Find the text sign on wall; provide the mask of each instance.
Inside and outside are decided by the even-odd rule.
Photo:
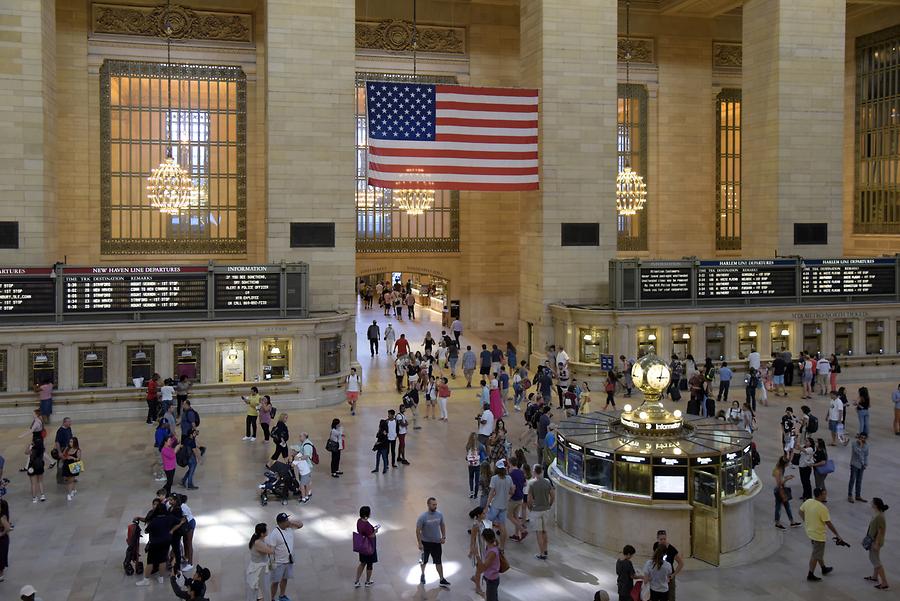
[[[832,295],[891,295],[896,293],[896,259],[824,259],[822,260],[806,260],[803,265],[801,290],[803,295],[825,296]]]
[[[240,309],[279,309],[281,300],[281,276],[277,267],[267,266],[229,266],[221,271],[217,271],[215,277],[214,300],[215,308],[219,310]]]
[[[100,267],[65,269],[63,280],[63,313],[96,312],[126,312],[192,310],[201,311],[207,309],[207,267],[192,267],[167,266],[163,267]]]
[[[9,268],[0,268],[0,315],[31,314],[48,314],[55,312],[55,284],[51,268],[25,268],[11,267]]]
[[[702,299],[709,298],[780,297],[792,297],[796,295],[796,260],[735,260],[733,261],[700,261],[697,273],[697,296]]]

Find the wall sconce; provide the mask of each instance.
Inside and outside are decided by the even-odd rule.
[[[853,333],[853,329],[852,325],[848,325],[846,329],[846,333],[850,334]]]
[[[748,336],[752,338],[753,338],[757,337],[757,333],[756,330],[751,330],[748,332]]]
[[[657,340],[657,336],[653,333],[650,333],[647,338],[649,342],[650,341],[655,341]]]
[[[592,335],[590,334],[586,334],[583,336],[583,340],[587,342],[591,342],[592,340]]]
[[[684,340],[688,340],[692,337],[691,336],[689,332],[685,331],[684,333],[683,331],[681,338]]]
[[[790,333],[788,329],[787,328],[783,328],[780,333],[781,336],[785,337],[789,336]]]
[[[180,356],[183,357],[192,357],[193,355],[192,351],[189,349],[185,349],[181,351]]]
[[[879,322],[879,324],[876,328],[876,332],[881,333],[885,332],[884,331],[884,327]]]
[[[717,329],[715,333],[715,337],[718,339],[720,339],[724,338],[724,333],[721,329]]]

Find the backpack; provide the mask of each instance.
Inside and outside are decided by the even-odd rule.
[[[521,380],[521,381],[520,385],[523,391],[527,391],[530,387],[531,389],[532,384],[531,380],[527,377],[526,377]]]
[[[311,443],[309,443],[312,448],[311,460],[313,465],[318,465],[320,460],[316,447]]]
[[[754,441],[751,445],[751,463],[754,468],[760,464],[761,458]]]
[[[808,415],[807,432],[809,434],[814,434],[818,429],[818,420],[816,416],[810,414]]]
[[[275,419],[277,413],[277,409],[272,405],[270,411],[269,411],[271,420],[272,419]]]
[[[176,454],[176,461],[178,466],[183,467],[187,467],[189,462],[190,454],[190,449],[185,446],[181,446]]]

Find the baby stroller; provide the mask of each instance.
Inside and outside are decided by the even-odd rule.
[[[144,571],[144,565],[140,558],[140,544],[142,533],[140,524],[136,519],[128,526],[126,536],[126,553],[123,565],[126,575],[130,576],[135,574],[142,575]]]
[[[272,467],[284,466],[285,470],[274,471],[270,469],[265,470],[266,481],[259,485],[260,491],[260,502],[262,506],[266,506],[270,495],[275,497],[281,500],[282,505],[286,505],[290,497],[291,493],[299,493],[299,484],[290,472],[290,468],[284,464],[277,463]]]

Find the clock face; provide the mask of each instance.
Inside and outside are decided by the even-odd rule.
[[[660,391],[664,390],[668,385],[670,381],[670,374],[668,369],[664,364],[656,363],[649,367],[647,374],[647,383],[653,388]]]
[[[635,362],[632,367],[631,374],[632,380],[635,386],[639,387],[643,382],[644,375],[644,371],[642,366],[639,362]]]

